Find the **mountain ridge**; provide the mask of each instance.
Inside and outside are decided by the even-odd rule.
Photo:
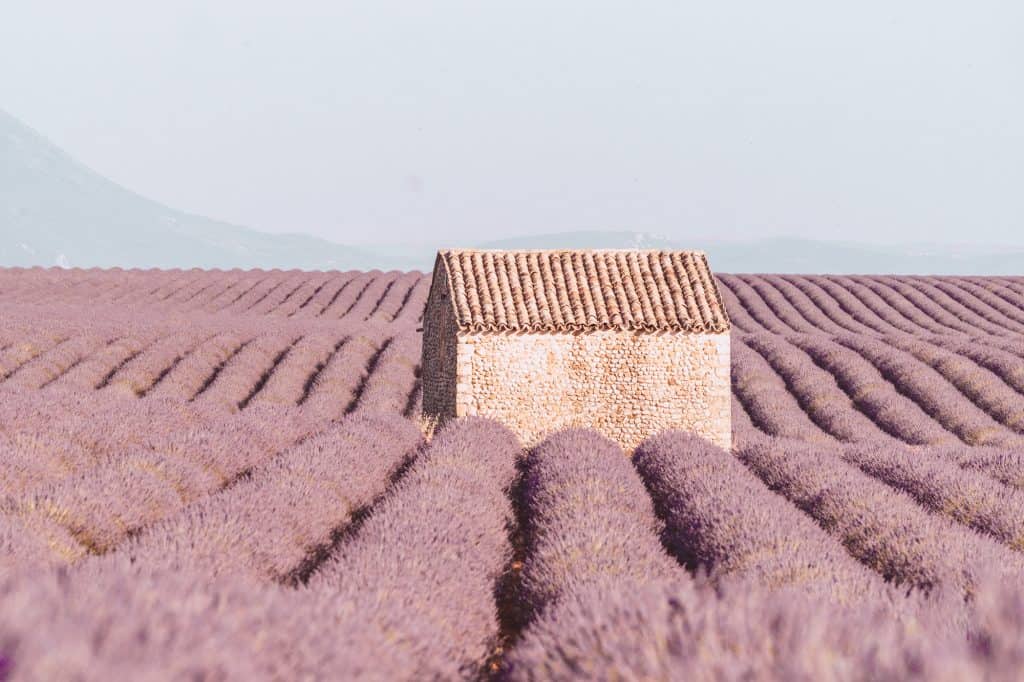
[[[173,209],[136,193],[89,169],[25,124],[0,109],[0,264],[11,266],[56,265],[90,267],[276,267],[280,263],[306,269],[358,268],[369,256],[364,250],[301,234],[269,234]]]
[[[723,272],[1006,275],[1024,273],[1024,248],[965,245],[917,244],[878,246],[854,242],[817,241],[785,237],[750,241],[715,240],[704,237],[676,238],[653,233],[622,230],[581,230],[453,244],[449,240],[391,245],[351,246],[300,233],[278,234],[266,233],[173,209],[111,181],[80,163],[32,128],[0,109],[0,266],[117,267],[152,268],[373,269],[430,270],[438,247],[496,248],[640,248],[695,249],[706,251],[714,269]]]

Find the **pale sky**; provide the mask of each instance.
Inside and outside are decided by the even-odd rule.
[[[990,0],[630,2],[343,1],[270,3],[238,0],[155,2],[0,0],[0,105],[95,170],[139,193],[184,210],[268,231],[301,231],[348,243],[481,239],[581,229],[645,230],[669,236],[739,239],[785,235],[880,242],[931,241],[1024,244],[1024,2]]]

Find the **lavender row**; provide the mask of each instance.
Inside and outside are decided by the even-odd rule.
[[[542,617],[509,655],[503,679],[512,680],[795,680],[858,679],[897,680],[1015,679],[1024,661],[1024,595],[1018,585],[987,584],[981,586],[960,628],[949,627],[947,613],[959,611],[956,607],[936,609],[920,619],[909,613],[892,614],[892,609],[880,604],[834,605],[801,591],[766,591],[755,585],[738,585],[723,594],[693,583],[666,582],[641,585],[620,581],[575,592]]]
[[[1024,490],[1024,449],[1008,450],[998,448],[982,447],[955,446],[943,448],[929,448],[928,452],[951,459],[964,469],[980,472],[993,479],[1003,484],[1019,490]]]
[[[432,441],[393,490],[373,512],[354,537],[313,576],[309,589],[333,606],[332,620],[345,628],[334,644],[336,656],[362,664],[353,670],[371,671],[381,679],[453,679],[477,676],[496,643],[499,626],[494,594],[496,583],[510,562],[512,551],[509,534],[514,518],[509,492],[514,479],[520,447],[514,436],[499,424],[475,417],[449,423]]]
[[[733,292],[725,284],[721,277],[716,277],[723,302],[728,312],[733,332],[737,331],[747,333],[765,331],[764,327],[758,320],[754,318]]]
[[[746,315],[758,325],[758,331],[765,331],[784,334],[791,333],[795,330],[784,323],[745,281],[733,275],[718,274],[717,279],[722,288],[728,311],[731,317],[733,310],[743,310]]]
[[[567,430],[552,435],[532,450],[527,460],[522,496],[526,557],[521,576],[522,600],[530,613],[537,614],[561,597],[589,584],[607,579],[643,581],[686,577],[683,569],[664,552],[658,540],[662,525],[655,516],[650,498],[629,460],[616,444],[592,430]]]
[[[858,354],[826,337],[809,335],[791,338],[791,342],[807,354],[818,365],[831,373],[840,387],[849,396],[856,407],[887,433],[905,442],[915,444],[933,444],[956,441],[956,436],[928,414],[916,403],[898,392],[890,381],[883,376],[879,369]]]
[[[13,501],[11,513],[30,518],[40,517],[53,521],[65,529],[74,539],[91,553],[104,553],[119,543],[130,533],[153,521],[176,512],[188,501],[208,492],[216,487],[216,476],[191,461],[143,451],[120,455],[103,464],[63,478],[59,481]]]
[[[47,573],[0,581],[0,674],[19,680],[146,680],[191,679],[214,680],[331,679],[365,677],[382,668],[379,661],[339,653],[346,636],[345,627],[334,620],[334,604],[275,585],[260,586],[224,579],[211,582],[207,577],[183,572],[149,573],[124,564],[81,567],[71,574]],[[407,671],[413,669],[407,660],[401,663]]]
[[[1007,293],[1000,278],[983,278],[980,282],[970,277],[951,277],[949,278],[913,278],[925,280],[932,286],[939,289],[961,306],[969,309],[989,322],[1005,328],[1011,332],[1018,333],[1024,329],[1024,312],[1019,294]],[[996,332],[1002,334],[1007,332]]]
[[[216,299],[205,307],[204,311],[224,315],[241,316],[247,313],[281,288],[288,281],[286,273],[266,273],[266,276],[257,279],[252,285],[233,295],[227,296],[227,300],[221,299],[219,304]]]
[[[177,356],[170,364],[155,358],[154,368],[164,367],[157,370],[156,378],[143,394],[147,396],[185,401],[191,400],[204,390],[221,366],[254,339],[248,335],[229,331],[217,334],[199,343],[186,354]]]
[[[751,441],[766,434],[756,427],[740,401],[739,401],[734,394],[731,398],[731,408],[732,438],[734,446]]]
[[[945,333],[946,329],[918,311],[914,306],[909,304],[898,296],[892,296],[883,286],[881,295],[872,285],[870,278],[845,277],[830,276],[826,278],[836,286],[847,292],[875,315],[889,325],[907,333]]]
[[[879,480],[904,492],[935,513],[945,516],[993,537],[1014,549],[1024,552],[1024,493],[999,484],[981,472],[962,468],[952,461],[921,451],[912,452],[902,448],[886,448],[882,446],[858,446],[845,448],[841,454],[842,458]]]
[[[772,278],[780,286],[787,285],[802,294],[809,303],[820,310],[824,317],[848,332],[871,334],[898,331],[874,314],[846,292],[835,288],[831,294],[828,288],[829,284],[816,277],[779,275]]]
[[[544,617],[510,654],[510,664],[502,677],[513,680],[666,679],[982,679],[1012,679],[1024,663],[1021,614],[1024,599],[1019,588],[984,587],[961,629],[948,632],[911,619],[890,618],[876,607],[844,608],[820,604],[803,595],[751,590],[720,595],[689,582],[640,585],[620,582],[579,590]],[[451,667],[435,668],[418,642],[398,639],[404,629],[384,634],[369,620],[358,624],[344,617],[348,606],[315,593],[204,578],[187,573],[148,573],[126,565],[89,567],[71,575],[47,574],[0,581],[0,661],[13,679],[421,679],[441,675],[447,679],[473,677]]]
[[[46,352],[39,355],[23,365],[7,377],[6,384],[23,389],[37,389],[42,388],[55,381],[71,369],[105,347],[115,339],[105,335],[86,334],[74,336]]]
[[[860,299],[875,312],[896,326],[895,319],[910,327],[910,333],[934,333],[941,334],[956,330],[951,330],[929,316],[921,312],[919,308],[886,286],[882,286],[871,277],[841,277],[831,276],[832,280],[837,282]]]
[[[341,273],[333,273],[303,304],[299,309],[288,316],[296,319],[315,319],[324,311],[333,299],[358,275],[354,272],[345,272]]]
[[[748,347],[741,338],[735,337],[731,345],[732,375],[732,390],[756,426],[767,433],[804,440],[832,440],[831,436],[810,420],[788,389],[785,383],[760,354]]]
[[[267,313],[279,317],[289,317],[293,316],[303,309],[312,299],[322,286],[326,284],[330,278],[330,274],[315,272],[308,273],[299,286],[290,293],[288,297]]]
[[[280,332],[257,337],[234,352],[220,365],[215,368],[207,381],[193,399],[233,412],[245,407],[248,401],[258,390],[299,339],[294,332]]]
[[[9,281],[13,280],[13,286],[4,288],[6,300],[31,300],[35,302],[53,302],[60,300],[79,302],[99,299],[118,303],[152,302],[171,299],[175,297],[183,299],[211,286],[217,289],[225,289],[240,277],[234,272],[192,270],[188,271],[127,271],[118,269],[52,271],[11,269],[4,272],[4,278]]]
[[[792,282],[806,282],[806,287],[815,287],[834,300],[839,307],[858,322],[882,333],[895,333],[902,332],[915,333],[921,331],[919,327],[904,319],[883,303],[879,307],[877,297],[869,291],[867,296],[856,289],[857,283],[843,278],[833,278],[826,276],[812,276],[802,277],[790,276]]]
[[[373,283],[377,277],[381,275],[380,271],[359,272],[341,288],[335,294],[325,305],[320,313],[320,317],[333,320],[341,319],[354,306],[362,299],[364,293]]]
[[[955,278],[949,281],[936,282],[936,286],[954,286],[967,293],[998,314],[1000,319],[1008,326],[1016,329],[1024,328],[1024,310],[1020,307],[1020,296],[1009,293],[995,281],[991,281],[987,279]]]
[[[165,313],[270,316],[279,320],[345,319],[407,324],[417,321],[430,280],[418,273],[378,272],[355,273],[245,272],[126,273],[81,271],[59,274],[23,273],[12,278],[22,282],[0,292],[0,301],[11,304],[123,307]],[[745,332],[800,333],[834,335],[848,333],[884,334],[901,333],[1013,335],[1024,329],[1024,307],[1015,284],[1004,278],[986,279],[744,275],[722,275],[723,295],[738,330]]]
[[[1024,559],[995,541],[945,518],[929,514],[908,495],[874,479],[843,460],[837,451],[823,446],[778,439],[765,439],[741,447],[737,454],[771,489],[777,491],[814,518],[819,524],[843,543],[849,553],[895,583],[925,589],[941,588],[969,595],[974,591],[981,577],[996,569],[1019,581]]]
[[[1012,309],[1013,315],[1005,314],[1006,307],[1004,301],[992,296],[985,289],[971,291],[962,281],[938,279],[912,278],[901,277],[896,279],[910,286],[914,286],[941,304],[959,318],[969,322],[975,327],[986,330],[993,334],[1021,333],[1024,329],[1024,324],[1014,319],[1014,315],[1019,314],[1021,309]]]
[[[938,279],[919,277],[886,277],[885,281],[901,291],[908,291],[907,296],[914,294],[919,306],[928,311],[932,305],[941,309],[941,313],[936,313],[936,317],[942,316],[949,326],[954,326],[968,334],[976,334],[981,333],[999,335],[1020,333],[1021,328],[987,305],[969,294],[955,284]]]
[[[1021,305],[1019,296],[1003,299],[961,278],[945,277],[902,277],[887,276],[870,278],[868,283],[888,300],[900,302],[892,305],[905,305],[930,319],[941,328],[931,328],[936,333],[991,334],[1002,335],[1019,333],[1022,329],[1019,318],[1024,309]],[[998,288],[1001,278],[989,278],[986,282],[991,286]],[[869,278],[859,278],[866,282]]]
[[[299,291],[310,276],[310,273],[302,272],[294,272],[281,279],[277,284],[268,289],[258,298],[240,310],[241,314],[256,316],[269,315],[280,306],[284,305]]]
[[[386,292],[376,303],[374,307],[365,319],[371,319],[383,322],[393,322],[412,295],[414,290],[417,286],[421,286],[430,281],[417,272],[402,274],[394,280]]]
[[[990,334],[1003,335],[1020,333],[1023,310],[1019,294],[997,296],[988,291],[969,291],[964,283],[954,278],[843,277],[751,275],[719,275],[728,307],[741,332],[797,333],[837,335],[851,332],[873,334],[909,333],[950,334]],[[991,278],[989,288],[1005,286],[999,278]]]
[[[322,315],[336,319],[348,313],[361,320],[371,317],[386,322],[394,320],[424,275],[417,272],[324,273],[291,271],[220,272],[216,271],[72,271],[61,273],[6,270],[0,277],[11,283],[0,288],[0,301],[13,303],[130,306],[135,308],[148,307],[169,311],[220,313],[232,315],[270,315],[283,318],[315,318]],[[362,276],[362,284],[339,296],[349,282]],[[333,305],[340,298],[341,304]]]
[[[247,419],[230,424],[210,424],[193,431],[177,431],[152,434],[141,444],[102,458],[93,466],[66,474],[34,471],[28,473],[34,480],[24,486],[29,492],[11,496],[5,504],[8,513],[23,518],[51,521],[63,528],[89,553],[102,554],[111,550],[132,534],[152,523],[174,515],[190,503],[218,490],[281,449],[281,442],[275,443],[268,437],[261,438],[259,425]],[[297,422],[293,427],[277,413],[276,435],[289,433],[287,440],[300,439],[309,429]],[[46,485],[47,473],[53,482]]]
[[[60,335],[43,335],[31,339],[12,343],[0,353],[0,380],[6,379],[23,366],[68,338]]]
[[[940,325],[947,330],[943,333],[965,334],[980,333],[991,333],[992,329],[986,323],[975,316],[975,321],[980,321],[983,326],[979,326],[950,313],[945,307],[936,301],[942,299],[941,292],[938,294],[926,295],[914,287],[908,285],[893,277],[873,277],[869,285],[888,301],[898,299],[901,309],[911,310],[914,315],[922,314],[935,324]],[[961,315],[970,316],[968,311],[961,311]]]
[[[106,345],[93,355],[85,358],[58,377],[51,381],[49,385],[64,388],[78,388],[85,391],[99,389],[114,372],[132,359],[140,355],[163,337],[163,333],[155,332],[128,334]]]
[[[904,394],[910,397],[930,415],[965,442],[972,445],[1005,444],[1015,441],[1013,434],[970,401],[936,371],[905,353],[882,341],[862,336],[848,336],[839,340],[843,345],[855,351],[870,362]]]
[[[419,272],[406,272],[402,273],[394,272],[380,279],[380,284],[384,285],[383,290],[373,288],[367,289],[367,294],[360,303],[349,311],[348,317],[362,322],[371,319],[384,323],[391,322],[403,301],[422,276]]]
[[[304,336],[291,348],[283,359],[274,369],[264,384],[251,400],[253,404],[265,403],[285,405],[297,405],[306,395],[306,389],[311,379],[329,360],[342,345],[344,338],[337,333],[322,332]]]
[[[393,319],[394,324],[413,326],[422,320],[431,284],[431,279],[428,275],[419,279],[402,302]]]
[[[364,321],[370,317],[378,307],[384,298],[394,287],[400,276],[399,272],[387,272],[374,277],[359,297],[340,319]]]
[[[931,337],[929,342],[946,350],[964,356],[993,373],[1000,379],[1024,397],[1024,359],[1002,348],[991,345],[981,341],[946,337]]]
[[[1008,428],[1019,433],[1024,433],[1024,396],[996,374],[961,355],[944,350],[924,340],[904,337],[891,337],[886,340],[896,347],[910,354],[939,373],[973,403],[994,419]],[[1024,371],[1024,362],[1018,368]]]
[[[109,373],[97,388],[109,393],[115,393],[135,397],[145,395],[185,357],[212,335],[196,330],[189,330],[172,334],[160,340]]]
[[[0,581],[11,575],[25,573],[36,573],[54,566],[67,565],[80,560],[86,556],[87,550],[66,528],[51,518],[44,516],[23,514],[3,504],[0,508]],[[0,446],[0,458],[4,449]]]
[[[764,276],[748,276],[736,275],[733,279],[741,281],[751,289],[753,294],[762,300],[777,318],[793,331],[799,333],[813,333],[823,331],[820,327],[808,319],[803,310],[795,306],[770,282]]]
[[[1011,354],[1019,358],[1024,359],[1024,339],[1017,337],[985,337],[985,343],[993,347]]]
[[[741,341],[761,354],[774,371],[778,373],[810,419],[822,429],[837,439],[849,442],[867,440],[887,439],[891,436],[880,429],[876,424],[857,408],[849,396],[838,386],[835,377],[815,364],[806,352],[777,335],[760,334],[747,336]]]
[[[205,278],[194,277],[174,282],[158,297],[161,306],[178,306],[185,303],[191,303],[197,299],[206,300],[217,290],[231,287],[241,278],[230,275],[213,281]],[[109,297],[110,301],[122,305],[133,300],[130,291],[125,294],[114,290]]]
[[[414,294],[417,301],[425,300],[427,278],[417,273],[378,272],[306,273],[295,271],[207,271],[34,271],[6,270],[0,277],[0,300],[9,304],[148,307],[155,310],[310,319],[371,319],[386,323],[399,318]],[[1024,329],[1024,312],[1019,285],[1006,278],[969,279],[961,278],[742,276],[724,275],[719,278],[726,290],[727,305],[741,332],[770,331],[774,333],[853,333],[1014,334]]]
[[[314,370],[307,379],[304,389],[304,394],[299,403],[303,411],[322,421],[333,421],[352,411],[360,396],[360,392],[367,379],[369,372],[374,369],[374,361],[387,337],[381,329],[374,327],[366,327],[359,333],[348,336],[322,367]]]
[[[193,571],[209,575],[229,575],[261,580],[287,580],[321,549],[329,545],[333,534],[344,528],[358,511],[380,496],[407,456],[419,446],[422,436],[415,424],[396,416],[352,416],[256,468],[249,478],[220,493],[204,498],[180,514],[150,527],[120,551],[141,566]]]
[[[926,316],[922,315],[914,306],[908,303],[899,296],[893,296],[887,288],[882,287],[880,292],[871,278],[828,276],[829,280],[847,292],[856,299],[873,314],[889,325],[912,333],[931,332],[942,333],[945,329]]]
[[[153,452],[192,464],[224,484],[270,454],[287,446],[319,427],[296,408],[255,408],[238,417],[205,411],[201,407],[156,399],[129,402],[115,398],[81,400],[80,392],[52,390],[45,393],[16,393],[8,389],[0,392],[4,399],[0,405],[0,443],[5,461],[1,492],[17,497],[32,494],[71,476],[86,477],[80,482],[101,478],[105,467],[119,466],[119,460]],[[104,496],[116,492],[100,486]]]
[[[360,391],[355,409],[364,412],[410,415],[415,407],[411,403],[417,381],[421,351],[421,336],[414,332],[407,332],[391,339],[377,358]]]
[[[779,275],[763,275],[759,278],[767,285],[771,286],[783,296],[789,305],[793,306],[817,331],[829,334],[856,333],[873,333],[877,330],[863,324],[849,315],[830,297],[823,296],[821,290],[813,286],[802,287],[785,276]]]
[[[664,541],[676,557],[692,569],[707,568],[715,580],[725,578],[745,580],[767,588],[796,586],[838,602],[851,603],[881,593],[881,581],[847,553],[839,543],[793,505],[771,491],[733,455],[701,439],[682,432],[665,432],[643,442],[632,458],[653,499],[658,515],[665,523]]]
[[[0,442],[6,446],[10,458],[3,482],[3,492],[16,493],[22,490],[14,468],[20,463],[30,475],[23,480],[30,483],[37,474],[44,481],[51,476],[72,473],[97,463],[103,458],[138,445],[146,438],[161,431],[182,430],[205,419],[196,410],[180,409],[154,402],[143,405],[97,396],[84,402],[80,392],[55,389],[45,392],[19,392],[5,387],[0,393]]]
[[[149,430],[138,430],[126,436],[122,427],[100,421],[99,426],[112,432],[104,454],[77,463],[61,462],[72,471],[38,472],[22,494],[12,495],[8,502],[19,515],[50,519],[64,528],[91,553],[107,552],[142,527],[176,513],[189,503],[219,489],[271,456],[310,433],[314,428],[300,416],[279,409],[272,412],[250,413],[238,418],[218,418],[181,429],[148,422]]]

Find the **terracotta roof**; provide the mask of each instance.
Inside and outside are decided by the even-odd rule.
[[[725,307],[704,253],[694,251],[618,250],[529,251],[450,250],[438,252],[434,277],[446,276],[458,329],[465,332],[572,332],[606,330],[625,330],[651,332],[678,331],[697,333],[725,332],[730,326]]]

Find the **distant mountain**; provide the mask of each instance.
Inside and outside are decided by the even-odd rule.
[[[366,251],[299,234],[273,235],[180,212],[135,194],[81,165],[33,130],[0,109],[0,265],[4,266],[159,267],[348,269],[365,267],[374,257]]]
[[[725,272],[985,274],[1024,274],[1024,248],[951,246],[920,244],[885,246],[792,239],[734,242],[702,238],[684,239],[630,231],[576,231],[460,244],[416,243],[362,247],[352,247],[302,234],[269,234],[181,212],[138,195],[83,166],[26,125],[0,110],[0,266],[238,268],[365,269],[430,270],[437,248],[447,246],[518,249],[633,248],[700,249],[707,252],[714,270]]]
[[[484,248],[520,249],[633,248],[698,249],[706,252],[715,271],[744,273],[920,274],[1003,275],[1024,275],[1024,247],[924,244],[907,244],[888,246],[783,238],[741,242],[696,238],[683,240],[643,233],[620,231],[616,232],[565,232],[490,241],[477,246]]]

